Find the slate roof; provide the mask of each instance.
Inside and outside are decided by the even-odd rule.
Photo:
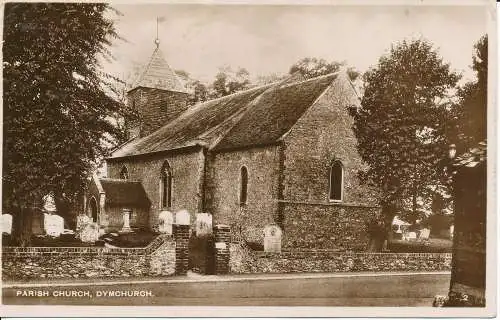
[[[170,122],[158,130],[147,136],[130,142],[122,146],[113,153],[111,158],[116,158],[169,150],[198,145],[206,147],[211,150],[217,150],[267,144],[278,141],[284,134],[288,132],[303,114],[337,77],[338,72],[304,81],[292,83],[279,82],[243,91],[217,99],[198,104],[190,108],[176,119]]]
[[[148,63],[133,84],[130,91],[136,88],[141,87],[154,88],[179,92],[187,92],[176,74],[171,68],[163,57],[163,55],[158,47],[156,48],[153,53]]]
[[[101,178],[99,180],[105,193],[105,198],[106,204],[115,205],[126,206],[145,207],[149,207],[151,203],[140,181],[132,181],[128,180],[116,179]]]
[[[471,167],[469,168],[475,167],[479,164],[485,162],[487,158],[487,145],[486,140],[479,143],[476,147],[472,148],[465,153],[459,156],[454,159],[453,166],[458,168],[463,167]]]

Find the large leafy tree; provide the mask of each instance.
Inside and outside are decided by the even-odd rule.
[[[487,138],[487,92],[488,58],[488,39],[485,34],[474,46],[475,51],[473,57],[472,69],[476,72],[477,79],[467,83],[458,90],[459,103],[456,108],[457,114],[457,122],[456,131],[450,131],[451,135],[450,140],[456,143],[460,152],[472,147],[476,145]]]
[[[116,90],[116,79],[100,71],[99,61],[103,58],[112,59],[107,47],[117,36],[111,20],[105,16],[110,8],[103,3],[6,3],[4,15],[3,76],[4,127],[3,136],[3,212],[13,214],[13,235],[20,245],[29,245],[31,217],[36,207],[40,207],[43,196],[50,192],[55,195],[56,205],[62,210],[77,197],[83,188],[87,177],[98,160],[103,157],[114,142],[125,136],[112,119],[122,112],[122,103],[111,97],[120,95]]]
[[[430,185],[443,184],[446,180],[441,165],[446,153],[448,145],[446,134],[450,118],[451,94],[460,76],[451,70],[449,64],[445,63],[430,43],[424,40],[401,41],[393,46],[388,54],[381,57],[377,65],[364,75],[365,89],[360,110],[350,109],[355,121],[353,129],[358,140],[358,149],[363,159],[369,166],[368,170],[360,173],[362,178],[380,190],[380,202],[387,225],[395,214],[409,198],[412,212],[417,212],[418,196],[424,194]]]

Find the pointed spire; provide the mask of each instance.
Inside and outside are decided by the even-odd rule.
[[[164,58],[159,46],[159,39],[155,40],[156,47],[148,63],[144,68],[140,75],[132,86],[130,90],[132,90],[138,87],[143,87],[160,89],[164,90],[180,92],[186,92],[186,90],[174,71],[168,64]]]

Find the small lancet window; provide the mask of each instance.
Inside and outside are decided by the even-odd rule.
[[[329,183],[329,201],[341,202],[343,199],[343,164],[339,161],[334,161],[330,168]]]
[[[128,180],[129,178],[128,169],[124,166],[123,166],[120,172],[120,179]]]
[[[170,165],[166,160],[162,167],[161,178],[161,200],[162,208],[170,208],[172,205],[172,171]]]
[[[248,169],[244,166],[242,166],[240,172],[240,205],[246,205],[247,203],[248,174]]]

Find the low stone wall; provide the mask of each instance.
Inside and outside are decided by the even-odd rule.
[[[284,218],[282,227],[283,231],[282,247],[292,249],[296,248],[319,249],[332,249],[356,251],[365,251],[368,244],[368,236],[366,228],[367,221],[377,213],[380,209],[376,207],[370,207],[352,204],[322,203],[305,203],[281,201]]]
[[[345,272],[368,271],[440,271],[451,270],[451,263],[452,257],[451,253],[354,253],[326,250],[293,250],[276,253],[255,252],[239,244],[232,243],[230,249],[231,254],[230,267],[230,273],[283,273],[306,272]]]
[[[176,243],[173,237],[168,235],[160,235],[145,248],[134,248],[70,247],[2,247],[2,274],[3,280],[17,280],[67,278],[110,278],[140,276],[168,276],[176,273]]]

